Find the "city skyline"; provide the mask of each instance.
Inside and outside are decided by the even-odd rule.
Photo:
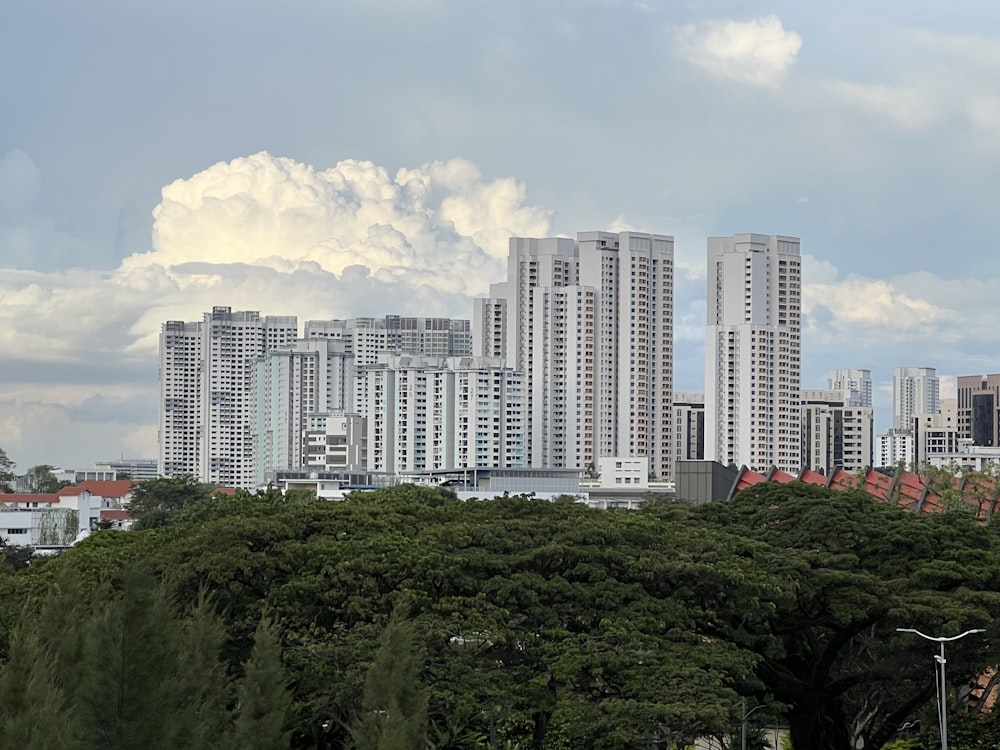
[[[571,7],[555,0],[486,6],[437,0],[246,7],[228,3],[68,6],[46,1],[7,6],[0,34],[0,62],[19,73],[3,86],[4,123],[0,128],[0,445],[22,470],[39,463],[87,465],[114,457],[156,456],[158,332],[163,320],[193,320],[219,305],[308,320],[401,314],[473,319],[471,299],[503,279],[508,237],[575,236],[576,231],[634,231],[674,237],[674,391],[703,391],[706,238],[742,232],[786,233],[802,240],[802,389],[822,389],[831,369],[871,369],[877,433],[892,425],[892,375],[895,367],[932,367],[942,379],[942,397],[954,396],[956,376],[1000,373],[992,289],[1000,279],[1000,261],[992,251],[1000,106],[993,82],[1000,71],[1000,9],[969,1],[943,8],[849,2],[818,10],[790,2],[669,4],[584,0]]]

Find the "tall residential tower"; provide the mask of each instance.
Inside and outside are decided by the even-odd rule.
[[[586,468],[604,456],[648,456],[651,471],[664,478],[672,476],[673,458],[671,443],[673,368],[673,238],[634,232],[582,232],[575,242],[568,238],[511,238],[507,280],[491,286],[490,297],[475,300],[473,334],[475,354],[501,357],[527,377],[526,456],[529,466]]]
[[[705,458],[727,464],[744,465],[758,472],[774,466],[787,471],[798,471],[801,464],[800,371],[801,342],[800,337],[801,264],[799,238],[776,235],[740,234],[708,238],[708,278],[705,385]]]

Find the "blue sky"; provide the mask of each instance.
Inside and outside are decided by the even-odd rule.
[[[156,337],[162,320],[193,319],[218,304],[308,319],[391,313],[471,316],[470,298],[502,278],[507,237],[626,227],[676,237],[676,381],[678,390],[702,390],[706,236],[747,231],[799,235],[805,260],[803,387],[823,387],[828,369],[868,367],[875,378],[877,429],[891,423],[891,377],[894,366],[929,366],[948,377],[1000,371],[994,298],[1000,282],[995,224],[1000,154],[1000,6],[986,2],[617,2],[613,0],[358,0],[275,2],[0,1],[0,334],[0,444],[23,470],[40,462],[79,467],[119,456],[156,455]]]

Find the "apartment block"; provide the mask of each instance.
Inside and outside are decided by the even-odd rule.
[[[367,421],[367,450],[369,471],[391,473],[476,467],[524,467],[524,379],[522,374],[505,366],[501,359],[477,357],[439,357],[383,354],[378,365],[364,368],[358,375],[364,382],[362,412]]]
[[[492,285],[488,297],[475,300],[473,326],[474,354],[501,357],[526,376],[526,457],[531,467],[585,468],[608,456],[648,456],[651,471],[666,479],[672,474],[673,296],[673,238],[633,232],[583,232],[572,238],[510,238],[506,280]]]
[[[377,365],[381,353],[424,354],[438,356],[472,356],[472,334],[469,320],[458,319],[407,317],[393,314],[377,318],[359,318],[305,321],[303,337],[307,339],[320,338],[344,341],[346,353],[354,356],[357,367]]]
[[[799,238],[778,235],[740,234],[708,238],[708,312],[705,353],[705,458],[727,465],[745,466],[756,471],[765,471],[774,466],[793,473],[798,471],[802,462],[800,394],[801,320],[801,266]]]
[[[354,356],[346,353],[344,340],[315,338],[297,340],[283,348],[271,350],[256,360],[251,385],[254,401],[254,420],[253,441],[256,470],[255,483],[260,485],[277,469],[304,467],[307,463],[307,437],[314,415],[331,411],[350,412],[354,410]]]
[[[874,420],[872,407],[851,405],[852,397],[842,389],[828,390],[805,390],[801,392],[802,432],[802,466],[828,475],[838,469],[857,471],[872,468]]]
[[[267,352],[290,344],[297,338],[297,319],[293,316],[262,316],[256,311],[233,311],[228,307],[217,306],[199,322],[167,321],[161,328],[159,347],[159,473],[164,476],[191,475],[204,482],[229,487],[252,487],[256,477],[253,444],[255,405],[252,378],[256,360]]]
[[[990,447],[1000,446],[1000,374],[961,376],[957,378],[957,414],[959,435],[977,446]]]
[[[969,445],[970,441],[961,435],[959,403],[958,399],[943,399],[940,403],[940,411],[936,413],[915,415],[913,421],[913,430],[915,458],[915,470],[919,471],[925,464],[941,465],[946,457],[957,455],[965,445]]]
[[[918,414],[932,414],[940,412],[940,383],[935,368],[919,367],[898,367],[894,369],[893,390],[893,427],[897,430],[912,430],[914,416]]]
[[[674,455],[675,461],[686,460],[703,460],[705,447],[705,400],[704,393],[674,392],[672,406],[674,414]]]
[[[827,379],[827,389],[842,392],[845,406],[860,407],[873,407],[873,386],[870,369],[838,369],[829,372]]]
[[[878,437],[875,467],[895,467],[901,464],[908,469],[912,469],[916,461],[916,456],[914,448],[914,438],[912,429],[908,430],[897,429],[893,428]]]

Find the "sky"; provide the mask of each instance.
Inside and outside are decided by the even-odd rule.
[[[703,392],[706,237],[746,232],[800,236],[803,259],[803,388],[823,388],[831,368],[870,368],[875,384],[876,431],[891,425],[891,380],[896,366],[936,367],[945,397],[954,392],[954,376],[1000,372],[1000,335],[995,300],[1000,284],[996,223],[1000,179],[1000,4],[982,0],[809,3],[720,0],[295,0],[131,1],[0,0],[0,271],[0,444],[21,471],[41,463],[78,468],[121,457],[156,457],[158,332],[165,320],[196,320],[217,304],[310,320],[398,313],[472,318],[472,298],[504,278],[508,236],[574,236],[578,231],[632,229],[675,237],[675,389]]]

